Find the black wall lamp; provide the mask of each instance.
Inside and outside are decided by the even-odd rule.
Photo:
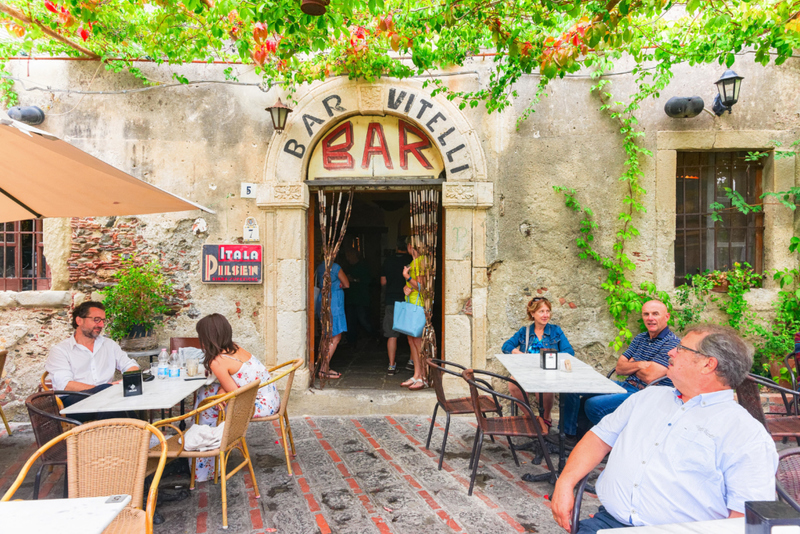
[[[738,102],[741,84],[743,77],[738,75],[732,70],[728,69],[723,74],[715,83],[718,90],[718,94],[713,101],[712,109],[717,116],[721,116],[726,111],[731,112],[731,107]]]
[[[16,107],[9,108],[7,112],[9,118],[31,125],[39,125],[45,120],[45,114],[43,110],[36,106],[24,106],[26,107],[14,106]]]
[[[292,112],[291,108],[282,103],[279,97],[276,103],[265,109],[270,112],[275,131],[282,132],[285,128],[286,122],[288,117],[288,113]]]
[[[713,102],[712,109],[716,116],[720,116],[726,111],[731,112],[731,108],[738,100],[743,77],[728,68],[715,83],[718,90]],[[711,112],[704,109],[704,101],[698,96],[691,97],[674,97],[669,99],[665,105],[664,110],[669,117],[676,118],[691,118],[699,115],[702,111]]]

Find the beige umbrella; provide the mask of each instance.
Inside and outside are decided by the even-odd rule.
[[[211,213],[215,212],[200,205],[183,199],[125,173],[49,133],[13,120],[0,117],[0,223],[42,217],[72,217],[119,216],[194,210],[198,209]]]

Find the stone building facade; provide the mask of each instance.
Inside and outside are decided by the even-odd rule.
[[[45,221],[45,251],[51,272],[51,291],[0,293],[0,340],[11,350],[6,376],[0,384],[0,401],[21,418],[21,401],[35,388],[49,345],[68,335],[68,308],[108,283],[123,252],[158,258],[178,290],[175,311],[158,334],[163,342],[171,335],[191,335],[196,318],[216,311],[230,318],[238,340],[269,365],[309,355],[308,325],[313,321],[310,274],[314,261],[309,239],[314,194],[321,186],[309,172],[309,160],[321,138],[350,117],[397,117],[426,134],[444,165],[442,197],[442,345],[445,358],[476,368],[492,367],[501,344],[525,322],[525,304],[533,294],[547,296],[554,304],[552,321],[563,327],[579,357],[606,369],[615,356],[609,345],[616,333],[599,285],[605,277],[599,266],[578,258],[579,220],[552,186],[571,186],[596,215],[598,249],[610,254],[626,184],[619,182],[626,158],[618,128],[589,89],[593,82],[585,74],[553,82],[532,116],[516,124],[537,91],[538,77],[525,78],[513,107],[488,115],[483,107],[460,109],[441,95],[432,98],[422,79],[363,81],[336,78],[298,89],[285,132],[274,132],[266,108],[279,94],[244,85],[205,84],[122,93],[141,84],[127,75],[102,72],[91,62],[37,61],[11,64],[17,75],[40,85],[101,94],[77,94],[19,90],[22,105],[39,105],[48,115],[43,128],[132,175],[215,210],[215,215],[191,212],[136,217]],[[799,64],[792,58],[783,67],[760,67],[744,54],[733,67],[745,78],[740,99],[731,114],[671,120],[662,110],[669,97],[700,95],[710,105],[719,67],[677,67],[673,83],[658,98],[646,101],[637,115],[651,158],[643,158],[646,212],[635,216],[640,235],[629,242],[629,252],[637,265],[633,282],[652,281],[662,290],[674,289],[676,220],[676,162],[680,151],[773,150],[775,140],[787,146],[800,136]],[[264,251],[262,285],[206,285],[200,281],[200,251],[203,244],[241,243],[245,218],[256,218]],[[787,246],[797,223],[794,212],[774,203],[765,206],[763,243],[765,271],[797,265]],[[800,183],[800,165],[794,157],[777,159],[771,154],[763,165],[763,190],[781,191]],[[453,90],[477,90],[487,80],[489,65],[480,59],[461,69],[436,74]],[[177,69],[190,80],[222,80],[222,67],[193,65]],[[769,281],[748,295],[753,310],[767,313],[776,291]],[[624,100],[634,87],[631,78],[620,74],[609,88],[617,100]],[[153,79],[169,80],[172,71],[146,64],[143,68]],[[256,198],[240,198],[241,183],[257,184]],[[206,220],[206,232],[191,231],[197,217]],[[358,176],[349,178],[356,190],[366,189]],[[294,384],[303,389],[308,382],[307,371]],[[408,190],[392,182],[384,190]],[[243,72],[241,82],[258,81]]]

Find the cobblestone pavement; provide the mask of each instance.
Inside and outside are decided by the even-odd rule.
[[[480,534],[526,532],[552,534],[565,532],[553,522],[546,496],[553,488],[547,483],[526,483],[519,478],[526,472],[543,473],[545,468],[531,464],[532,454],[521,452],[519,468],[514,463],[506,444],[485,442],[473,497],[466,496],[469,482],[468,462],[475,430],[474,418],[458,417],[452,419],[443,470],[436,470],[444,420],[436,425],[430,451],[424,449],[430,418],[415,416],[321,417],[292,417],[291,424],[298,454],[292,463],[295,476],[288,476],[278,431],[270,424],[251,424],[248,440],[261,497],[257,500],[249,474],[236,473],[228,483],[228,530],[222,530],[220,486],[201,482],[185,501],[163,502],[157,509],[167,520],[154,528],[155,534],[202,533],[373,533],[404,533],[447,534],[460,532]],[[17,431],[10,437],[0,433],[0,492],[5,492],[36,447],[29,425],[16,425]],[[42,494],[52,499],[61,497],[63,470],[58,467],[43,480]],[[15,498],[31,499],[35,467],[17,493]],[[169,475],[162,482],[162,487],[188,486],[188,475]],[[584,500],[583,515],[596,511],[598,500],[588,493]],[[234,452],[231,467],[241,457]]]

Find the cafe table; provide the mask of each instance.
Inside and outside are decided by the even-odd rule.
[[[669,524],[654,526],[630,527],[598,530],[598,534],[712,534],[745,534],[745,518],[738,518],[686,523]]]
[[[107,527],[131,501],[131,495],[117,495],[100,497],[63,499],[42,499],[36,500],[0,502],[0,531],[11,533],[42,533],[51,532],[61,534],[101,534]]]
[[[566,393],[591,394],[606,394],[625,393],[625,389],[595,370],[594,368],[573,356],[566,353],[558,353],[558,370],[546,370],[541,368],[539,354],[521,354],[500,354],[494,355],[527,393],[559,393],[559,413],[564,414],[564,402]],[[559,455],[558,474],[562,471],[566,461],[565,438],[562,415],[559,419]],[[526,480],[550,479],[550,474],[532,476],[525,476]],[[566,370],[565,360],[570,362],[571,371]]]
[[[74,404],[61,410],[60,413],[64,415],[109,412],[119,412],[145,410],[167,410],[178,404],[201,387],[207,383],[206,378],[201,376],[192,378],[178,378],[156,379],[142,383],[142,395],[131,396],[127,397],[123,396],[122,383],[117,383]]]

